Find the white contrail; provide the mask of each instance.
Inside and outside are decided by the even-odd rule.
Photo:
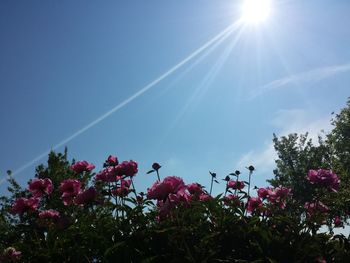
[[[329,78],[337,74],[338,74],[350,71],[350,62],[345,64],[337,65],[325,67],[318,68],[308,71],[292,75],[279,79],[270,82],[253,90],[251,94],[250,99],[252,99],[264,93],[272,90],[281,88],[293,83],[304,82],[314,82],[319,81],[323,79]]]
[[[52,147],[51,149],[44,152],[14,171],[11,176],[13,176],[21,172],[34,164],[43,158],[52,150],[54,150],[66,144],[78,136],[99,123],[140,96],[156,85],[164,79],[176,71],[190,61],[196,57],[209,47],[226,35],[231,33],[240,26],[241,22],[242,21],[238,21],[231,25],[218,34],[177,64],[164,73],[160,76],[125,100],[114,107],[87,125],[77,131],[57,144]],[[6,177],[0,180],[0,185],[6,181]]]

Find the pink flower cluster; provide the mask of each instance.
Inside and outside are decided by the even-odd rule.
[[[158,200],[157,203],[159,214],[160,219],[164,218],[169,215],[169,214],[171,210],[172,209],[177,206],[189,207],[189,204],[191,200],[191,196],[187,190],[186,187],[180,189],[177,193],[170,193],[166,199],[164,200]]]
[[[51,194],[53,190],[53,186],[52,181],[48,178],[44,178],[46,179],[34,179],[29,183],[29,187],[28,188],[34,197],[41,197],[46,194],[49,195]]]
[[[114,166],[118,165],[119,162],[117,157],[115,156],[109,155],[106,161],[105,162],[106,165],[109,166]]]
[[[206,193],[203,192],[199,197],[199,200],[203,202],[206,202],[213,199],[213,198],[210,194]]]
[[[95,179],[98,181],[109,182],[115,182],[119,180],[120,179],[118,175],[117,177],[117,166],[110,166],[101,171],[97,174],[96,175]]]
[[[174,207],[180,206],[185,207],[192,205],[194,201],[206,202],[213,198],[207,193],[199,183],[185,184],[182,178],[175,176],[169,176],[160,181],[156,181],[147,191],[147,198],[156,200],[160,218],[166,217]],[[138,173],[138,164],[132,160],[119,163],[117,156],[109,155],[104,164],[104,169],[95,176],[96,181],[111,182],[115,182],[112,194],[121,198],[126,196],[131,192],[132,178]],[[284,210],[287,198],[291,195],[291,189],[284,187],[267,187],[257,189],[258,197],[248,197],[246,208],[249,213],[267,211],[268,207],[264,207],[264,200]],[[40,198],[53,192],[53,182],[48,178],[42,179],[34,179],[29,183],[28,190],[33,196],[29,198],[18,198],[12,206],[12,213],[21,215],[26,212],[34,211],[38,210]],[[64,205],[83,205],[95,202],[98,195],[96,188],[92,187],[82,190],[82,186],[80,181],[76,179],[67,179],[60,182],[59,190]],[[337,191],[339,187],[339,179],[337,175],[330,170],[320,169],[318,170],[310,170],[307,177],[311,184],[323,186],[332,191]],[[308,216],[312,216],[316,213],[327,213],[330,209],[320,201],[306,202],[304,206]],[[78,161],[70,168],[77,173],[88,172],[92,171],[96,167],[86,161]],[[56,220],[60,219],[60,213],[52,209],[41,211],[38,215],[39,219],[49,219]],[[242,190],[245,186],[244,181],[232,180],[227,176],[227,189]],[[229,206],[238,205],[241,203],[239,196],[232,194],[227,195],[227,197],[225,192],[224,203]],[[334,218],[334,226],[341,226],[341,218],[338,216]],[[156,171],[161,167],[158,163],[154,163],[152,167]],[[137,200],[142,200],[144,196],[139,196]]]
[[[334,223],[335,227],[341,227],[343,224],[341,218],[338,216],[337,215],[334,219]]]
[[[259,197],[264,200],[266,199],[270,203],[278,205],[280,208],[284,209],[286,205],[286,201],[287,197],[291,195],[291,190],[290,188],[282,187],[270,188],[272,187],[268,187],[266,188],[259,188],[257,191]]]
[[[159,201],[165,201],[169,195],[170,194],[175,194],[177,193],[184,188],[185,188],[185,185],[182,179],[182,178],[174,176],[168,176],[162,181],[156,181],[153,185],[148,191],[147,195],[148,199],[155,199]]]
[[[45,195],[50,195],[53,191],[53,182],[48,178],[40,179],[36,179],[30,180],[28,188],[29,192],[34,196],[28,199],[23,197],[17,199],[12,206],[12,212],[15,214],[22,214],[26,212],[33,211],[37,211],[41,197]],[[92,202],[96,200],[97,194],[96,190],[93,186],[83,192],[81,189],[81,184],[79,180],[73,179],[67,179],[62,181],[59,188],[64,205],[68,205],[74,203],[78,205],[86,204]],[[86,161],[80,161],[71,166],[71,169],[78,173],[86,171],[89,172],[96,167]],[[39,215],[40,218],[47,217],[56,217],[54,212],[51,210],[44,210]],[[114,164],[118,162],[116,158],[117,157],[109,156],[107,161]]]
[[[48,209],[50,210],[45,210],[39,213],[39,218],[42,219],[52,219],[56,220],[59,219],[60,215],[61,214],[57,211],[52,209]]]
[[[78,205],[82,205],[92,203],[96,200],[97,196],[97,192],[95,188],[93,187],[91,187],[87,189],[78,193],[74,200],[74,203]]]
[[[240,203],[239,196],[232,194],[230,194],[224,197],[224,203],[227,205],[238,205]]]
[[[324,204],[320,201],[317,201],[313,202],[307,202],[304,204],[304,208],[305,208],[308,215],[309,216],[311,216],[317,213],[327,213],[329,211],[329,207]]]
[[[138,171],[138,164],[134,161],[132,160],[128,161],[124,161],[118,165],[118,161],[117,157],[113,156],[109,156],[105,163],[107,166],[106,168],[98,173],[95,178],[96,180],[106,182],[116,182],[122,178],[125,177],[132,177],[136,175]]]
[[[194,183],[187,185],[183,182],[182,178],[174,176],[165,177],[163,181],[156,181],[150,189],[149,187],[147,194],[147,198],[157,200],[157,205],[160,219],[166,217],[174,207],[178,206],[189,207],[191,201],[200,201],[204,202],[209,201],[212,197],[204,191],[202,186],[198,183]]]
[[[307,179],[309,180],[311,184],[314,184],[319,185],[326,188],[331,191],[336,192],[339,188],[340,181],[338,177],[335,173],[330,170],[322,169],[318,169],[320,170],[310,170],[308,173]]]
[[[72,164],[71,169],[77,173],[88,172],[92,171],[95,167],[93,164],[89,163],[86,161],[80,161],[76,162],[73,166]]]
[[[228,180],[227,187],[227,188],[237,190],[242,190],[245,186],[244,182],[242,181],[236,181],[230,180],[229,182]]]
[[[22,255],[22,253],[21,251],[17,251],[16,249],[12,247],[7,247],[9,248],[4,249],[3,253],[0,256],[0,262],[14,262],[20,259]]]
[[[18,214],[22,215],[23,213],[32,211],[36,211],[39,205],[40,199],[35,197],[27,198],[23,198],[23,197],[17,199],[12,206],[12,213],[14,214]]]
[[[21,215],[26,212],[32,212],[37,210],[39,205],[40,199],[42,196],[51,194],[53,190],[53,186],[52,182],[49,178],[41,179],[36,179],[38,178],[31,180],[29,183],[28,189],[29,191],[32,195],[32,197],[28,198],[21,197],[21,198],[16,199],[12,206],[12,213]]]
[[[131,180],[120,179],[120,185],[114,189],[112,190],[112,194],[116,195],[114,196],[124,197],[128,195],[131,190],[130,189],[131,184]]]
[[[81,190],[81,182],[75,179],[65,179],[67,180],[62,181],[60,185],[59,190],[61,193],[61,198],[63,201],[64,205],[76,204],[77,205],[82,205],[94,202],[96,200],[97,196],[97,192],[95,188],[91,187],[85,190]]]
[[[192,184],[187,185],[187,190],[188,190],[190,194],[200,196],[203,192],[203,186],[199,185],[201,184],[196,183],[192,183]]]
[[[125,176],[132,177],[136,175],[138,171],[138,165],[135,161],[131,160],[129,161],[124,161],[117,166],[117,174],[120,176]]]
[[[73,203],[75,197],[80,193],[81,189],[81,184],[78,180],[72,179],[67,179],[60,183],[59,191],[62,193],[61,197],[63,201],[64,205],[68,205]]]
[[[204,202],[208,201],[212,199],[212,196],[211,196],[203,190],[203,186],[197,183],[193,183],[188,185],[184,188],[190,193],[189,198],[191,201],[198,200]]]
[[[247,210],[249,213],[253,213],[255,211],[260,211],[263,206],[262,200],[258,197],[251,197],[248,199],[247,206]]]

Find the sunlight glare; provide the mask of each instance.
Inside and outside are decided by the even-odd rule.
[[[271,0],[244,0],[242,7],[242,19],[245,23],[250,24],[259,24],[263,22],[269,17],[271,10]]]

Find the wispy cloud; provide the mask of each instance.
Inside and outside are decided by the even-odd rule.
[[[312,139],[317,145],[317,139],[323,129],[326,132],[330,131],[331,127],[329,115],[318,117],[311,113],[303,109],[290,109],[288,110],[281,110],[277,112],[270,124],[273,126],[276,132],[277,136],[284,136],[293,133],[303,134],[308,132],[308,137]],[[272,142],[268,140],[263,147],[257,150],[252,150],[244,154],[236,163],[236,167],[242,168],[251,164],[257,168],[257,173],[263,176],[255,183],[263,185],[266,179],[272,178],[272,171],[275,167],[275,160],[278,159]]]
[[[318,137],[321,133],[322,130],[326,132],[330,131],[331,127],[331,116],[327,114],[323,116],[318,116],[311,112],[304,109],[280,109],[276,114],[272,121],[270,123],[275,129],[277,135],[282,136],[287,135],[291,133],[295,133],[302,134],[308,132],[308,136],[316,143]]]
[[[275,159],[277,159],[277,155],[275,151],[272,143],[265,143],[265,145],[262,149],[258,150],[252,150],[243,155],[238,161],[235,166],[239,169],[243,169],[243,167],[248,167],[246,166],[252,165],[257,168],[259,173],[264,173],[271,172],[271,174],[275,163]]]
[[[318,68],[308,71],[295,74],[282,78],[274,80],[253,90],[251,93],[249,98],[252,99],[265,93],[274,90],[286,87],[291,84],[296,83],[317,82],[324,79],[329,78],[335,75],[343,73],[350,71],[350,63],[345,63],[347,64],[336,65],[325,67]]]

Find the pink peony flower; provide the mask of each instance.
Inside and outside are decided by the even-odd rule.
[[[73,199],[77,196],[80,191],[81,187],[81,183],[77,180],[72,179],[68,179],[61,182],[59,189],[62,194],[61,197],[63,201],[64,205],[68,205],[73,203]]]
[[[340,217],[338,216],[337,215],[334,219],[334,223],[335,227],[341,227],[342,225],[342,221]]]
[[[186,188],[182,187],[176,194],[173,193],[169,194],[168,198],[164,201],[157,201],[157,205],[159,214],[159,218],[162,219],[166,217],[170,214],[171,210],[179,206],[183,208],[189,207],[189,203],[191,199],[191,196],[187,190],[186,192]]]
[[[276,197],[280,199],[282,199],[287,198],[290,194],[291,196],[291,189],[286,187],[280,187],[282,186],[275,188],[274,190],[276,194]]]
[[[85,171],[88,172],[92,171],[95,167],[93,164],[89,163],[86,161],[79,161],[77,162],[73,165],[71,167],[72,170],[78,173],[81,173]]]
[[[318,180],[318,172],[315,170],[309,170],[307,178],[311,183],[316,183]]]
[[[174,208],[174,204],[167,199],[166,201],[157,201],[157,207],[159,215],[159,220],[166,218],[170,213],[172,208]]]
[[[259,209],[262,208],[263,204],[262,205],[262,200],[258,197],[250,197],[247,204],[247,211],[251,213],[252,213],[257,210],[261,210]]]
[[[287,197],[291,194],[291,188],[281,187],[272,188],[269,187],[265,188],[259,188],[257,192],[258,193],[258,197],[262,199],[267,199],[270,203],[278,205],[280,208],[284,209],[286,205],[286,201]]]
[[[97,174],[96,175],[96,180],[107,182],[115,182],[119,180],[118,176],[117,175],[117,166],[110,166],[112,167],[108,167]]]
[[[170,194],[176,194],[180,189],[185,187],[185,185],[183,181],[180,177],[173,176],[169,176],[165,178],[164,179],[164,180],[160,182],[160,181],[155,182],[151,188],[148,191],[147,195],[148,199],[165,200],[168,196]]]
[[[310,216],[316,213],[327,213],[329,210],[328,206],[327,206],[320,201],[316,202],[307,202],[304,204],[304,208],[306,209],[308,215]]]
[[[36,197],[40,197],[44,195],[45,194],[49,195],[51,194],[53,190],[53,186],[52,181],[48,178],[44,178],[46,179],[33,179],[29,184],[29,190],[35,198]]]
[[[124,161],[116,167],[117,174],[120,176],[127,176],[132,177],[136,175],[138,171],[138,165],[135,161],[131,160],[129,161]]]
[[[318,169],[320,170],[310,170],[308,173],[307,179],[309,180],[311,184],[316,184],[325,187],[329,190],[335,192],[339,189],[339,188],[340,181],[337,175],[330,170],[322,169]]]
[[[55,219],[55,220],[59,219],[60,215],[60,213],[58,211],[51,209],[47,210],[45,210],[39,213],[39,218],[44,219]]]
[[[226,205],[234,204],[236,204],[234,205],[239,204],[239,198],[238,196],[233,194],[230,194],[226,196],[223,199],[223,200]]]
[[[75,204],[80,205],[82,205],[94,202],[96,198],[97,194],[97,192],[95,188],[93,187],[91,187],[86,190],[79,193],[78,194],[74,200]]]
[[[245,186],[244,182],[242,181],[234,181],[230,180],[232,181],[228,181],[227,186],[227,188],[230,188],[236,190],[236,189],[238,190],[242,190]]]
[[[199,199],[200,201],[205,202],[206,202],[212,199],[212,196],[208,194],[204,193],[202,193],[201,195],[200,193]]]
[[[128,195],[130,191],[131,181],[132,180],[126,180],[122,179],[121,181],[121,185],[112,191],[112,195],[113,194],[120,197],[124,197]]]
[[[257,191],[259,197],[263,199],[267,199],[271,193],[272,193],[271,188],[259,188]]]
[[[12,213],[16,214],[20,214],[20,215],[26,212],[32,211],[36,211],[39,205],[40,198],[32,197],[28,199],[21,197],[23,198],[18,198],[12,206]]]
[[[107,164],[111,166],[115,166],[118,165],[119,161],[118,163],[118,158],[115,156],[109,155],[106,161]]]
[[[274,204],[279,205],[280,208],[284,209],[286,205],[286,201],[287,197],[291,194],[291,190],[290,188],[282,187],[278,187],[270,190],[270,193],[268,197],[268,201]]]
[[[175,194],[169,194],[168,200],[169,198],[169,200],[177,205],[182,204],[187,204],[189,203],[191,199],[191,195],[190,194],[185,187],[183,187]]]
[[[203,193],[203,188],[200,184],[196,183],[192,183],[192,184],[187,185],[187,190],[188,190],[190,194],[195,195],[199,195]]]
[[[5,248],[1,256],[0,257],[0,262],[11,262],[16,261],[20,259],[22,255],[22,253],[21,251],[17,251],[16,249],[12,247]]]

